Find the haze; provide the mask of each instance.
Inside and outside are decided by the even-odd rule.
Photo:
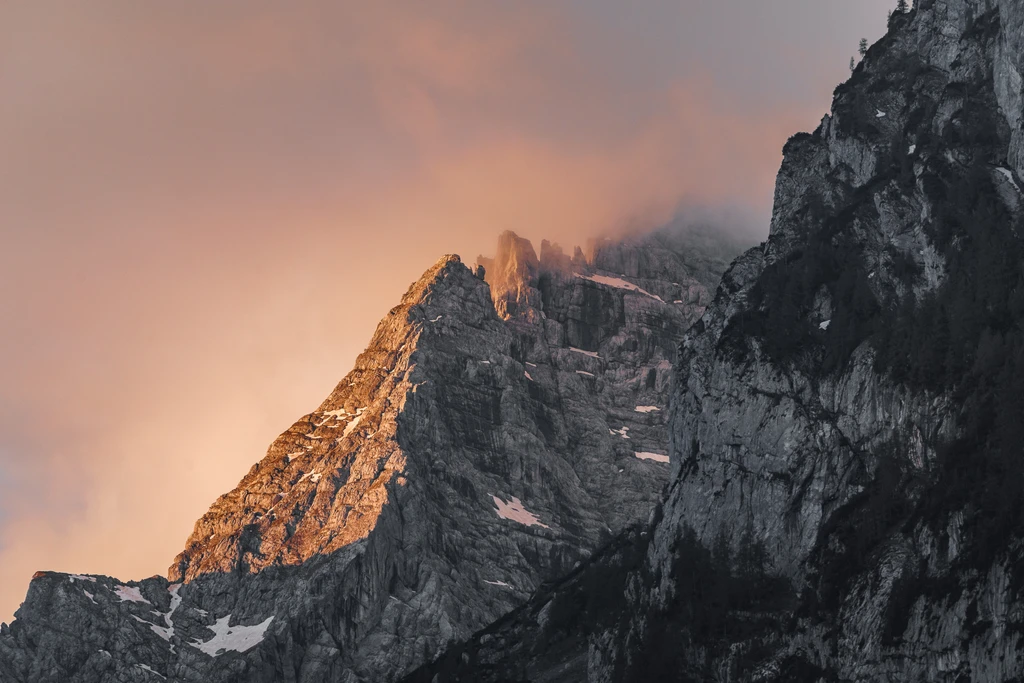
[[[883,32],[888,1],[757,0],[434,2],[52,2],[0,4],[0,479],[0,620],[9,621],[36,569],[104,573],[128,579],[163,573],[197,519],[217,496],[233,487],[279,432],[316,405],[348,370],[378,321],[419,274],[443,253],[488,253],[501,229],[572,244],[628,224],[656,225],[682,206],[711,210],[762,236],[767,232],[773,182],[786,138],[817,125],[862,36],[874,40]]]

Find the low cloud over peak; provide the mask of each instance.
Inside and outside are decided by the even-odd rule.
[[[34,570],[49,569],[145,576],[165,568],[208,503],[235,484],[278,432],[315,403],[349,367],[379,319],[420,272],[444,252],[481,253],[507,228],[531,239],[581,245],[589,236],[668,222],[683,205],[736,215],[766,235],[774,178],[786,137],[817,124],[860,36],[882,31],[888,2],[822,3],[814,0],[687,2],[441,2],[153,3],[106,0],[95,3],[9,3],[0,8],[0,146],[0,312],[6,324],[0,351],[0,620],[10,619]]]

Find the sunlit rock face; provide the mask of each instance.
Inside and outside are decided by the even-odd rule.
[[[0,635],[0,681],[148,680],[147,675],[185,681],[392,681],[522,603],[543,582],[567,573],[629,525],[648,518],[668,478],[666,418],[672,361],[685,331],[703,312],[724,261],[699,249],[687,253],[685,236],[669,233],[600,243],[570,259],[546,242],[539,258],[530,242],[506,232],[493,259],[481,259],[482,272],[446,255],[425,273],[382,321],[355,367],[318,408],[284,432],[234,490],[219,498],[199,521],[166,579],[124,584],[109,578],[45,573],[35,579],[15,622]]]
[[[707,312],[682,343],[670,413],[672,471],[666,499],[647,528],[623,535],[605,552],[559,584],[542,588],[528,604],[410,677],[411,681],[999,681],[1024,680],[1024,454],[1020,416],[1024,413],[1024,247],[1021,240],[1021,143],[1024,4],[1013,1],[919,0],[915,10],[892,18],[888,35],[872,47],[849,81],[837,88],[831,112],[815,132],[790,139],[778,178],[770,239],[732,264]]]

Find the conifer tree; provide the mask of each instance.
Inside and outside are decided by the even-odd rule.
[[[865,37],[860,40],[858,51],[861,56],[866,56],[868,49],[868,43]]]
[[[897,2],[896,11],[900,13],[905,13],[909,11],[907,0],[898,0]]]

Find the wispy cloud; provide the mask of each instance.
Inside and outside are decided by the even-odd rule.
[[[163,571],[208,503],[240,478],[278,432],[320,400],[349,367],[379,319],[420,271],[445,252],[485,253],[503,228],[571,243],[596,233],[666,218],[684,202],[767,218],[782,143],[793,131],[815,127],[860,35],[878,35],[888,2],[822,3],[815,0],[620,3],[607,0],[488,2],[473,1],[141,3],[109,0],[87,3],[41,1],[0,6],[0,320],[0,619],[8,619],[37,568],[105,572],[133,578]]]

